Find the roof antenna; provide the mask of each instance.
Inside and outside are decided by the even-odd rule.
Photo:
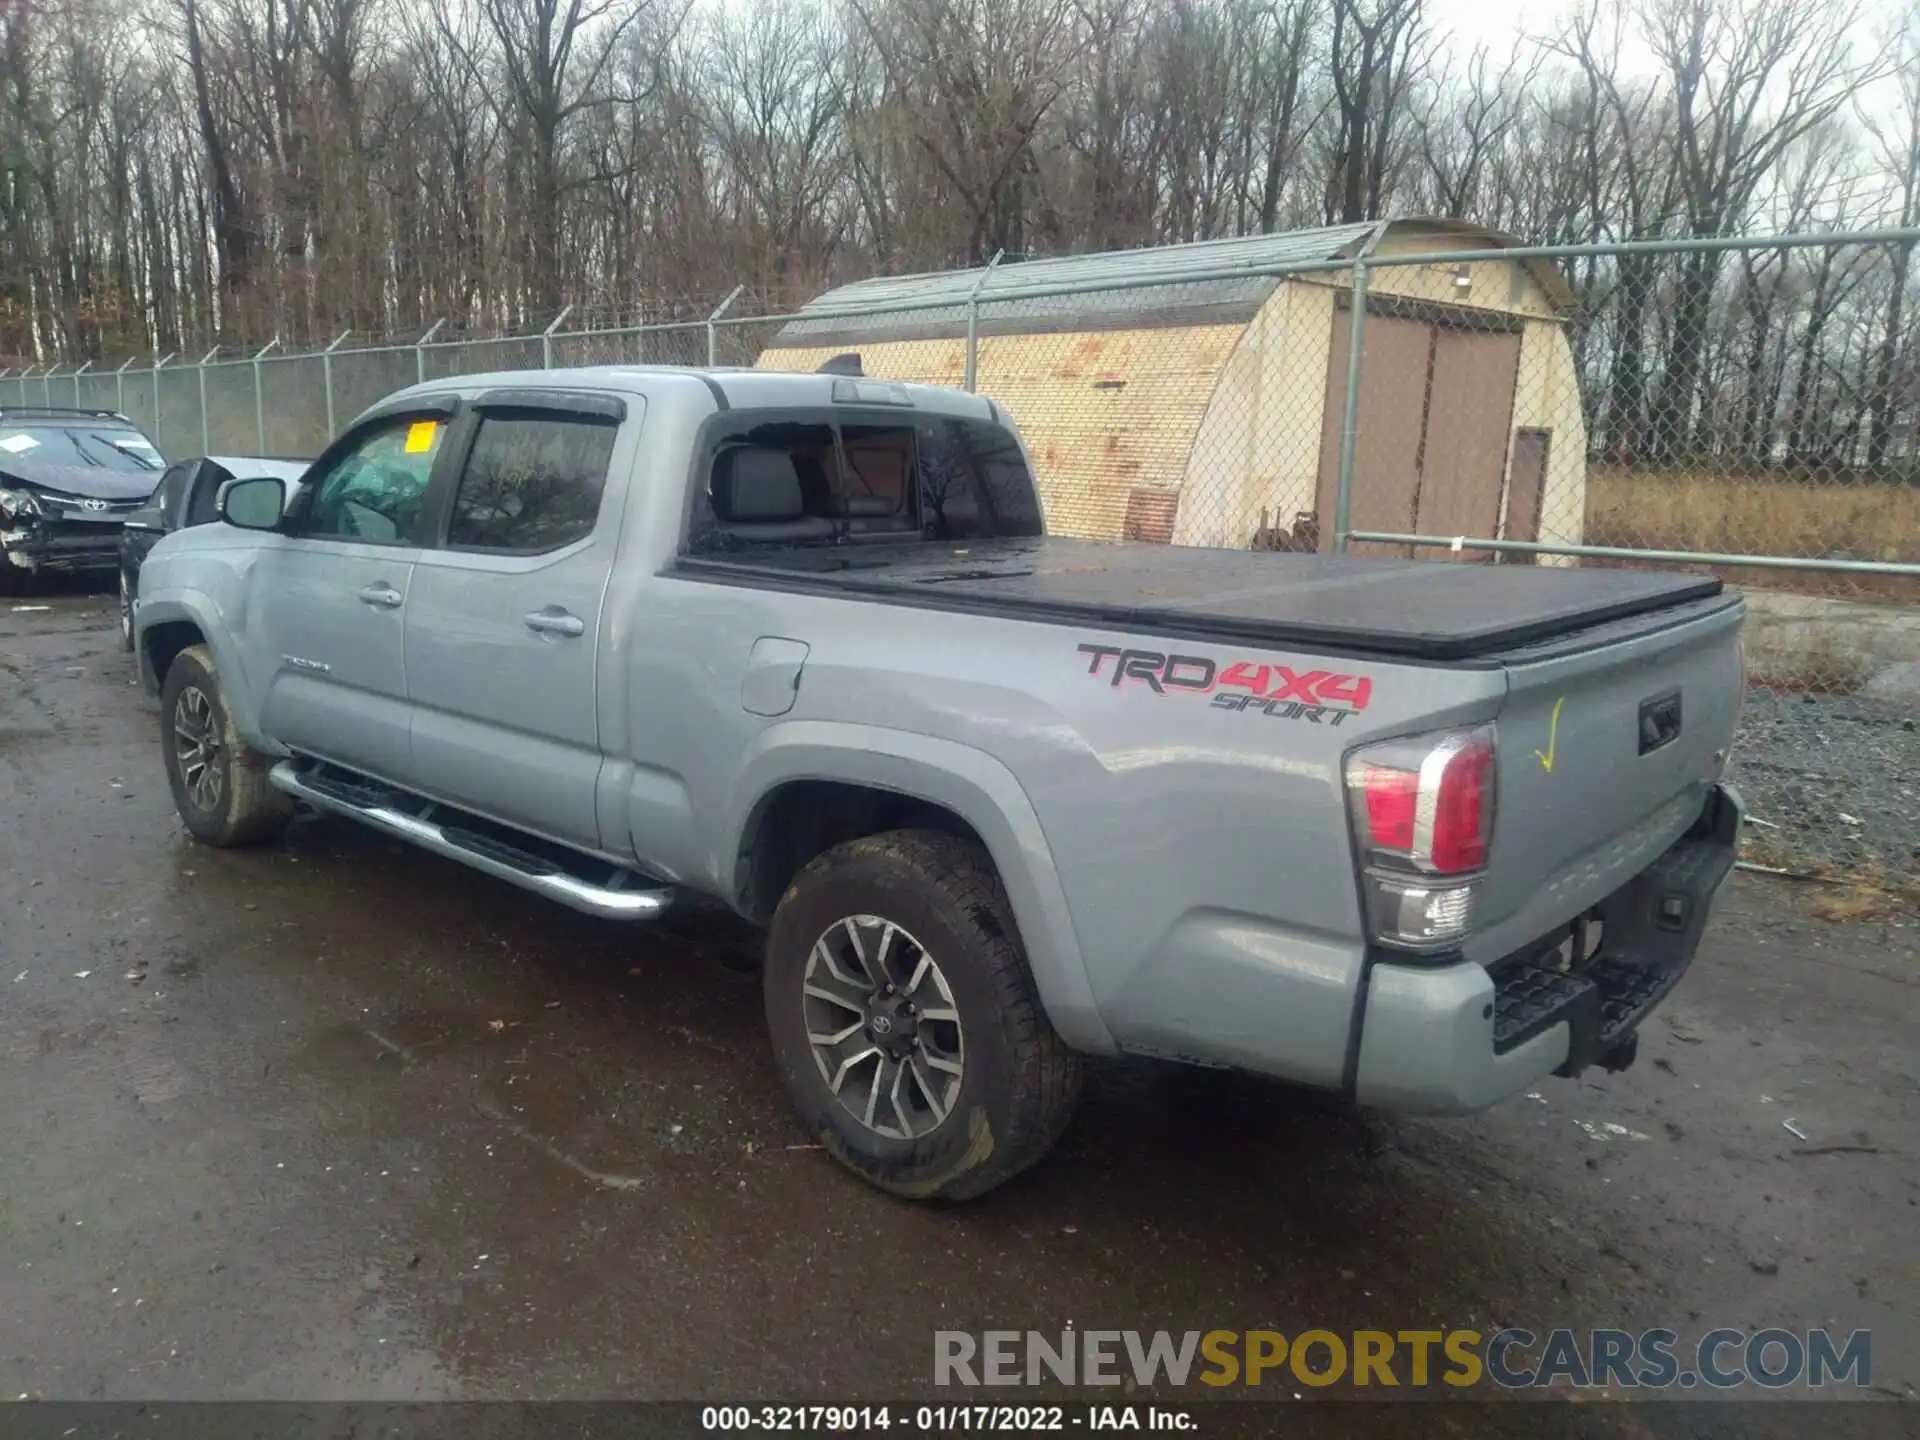
[[[845,352],[832,357],[820,365],[816,373],[859,378],[865,377],[860,354],[856,352]]]

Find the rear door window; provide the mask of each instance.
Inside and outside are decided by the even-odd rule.
[[[599,515],[618,425],[614,420],[542,410],[491,410],[483,412],[451,505],[446,542],[449,548],[531,554],[553,551],[585,538],[593,531]]]

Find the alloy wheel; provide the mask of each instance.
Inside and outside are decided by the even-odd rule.
[[[210,698],[198,686],[188,685],[180,691],[174,706],[173,726],[179,771],[189,799],[197,809],[210,813],[219,807],[224,783],[221,726]]]
[[[827,928],[811,948],[803,980],[803,1010],[809,1046],[822,1076],[839,1105],[869,1130],[890,1138],[919,1139],[945,1123],[957,1104],[964,1072],[964,1043],[959,1013],[948,981],[932,954],[906,929],[881,917],[865,914],[844,917]]]

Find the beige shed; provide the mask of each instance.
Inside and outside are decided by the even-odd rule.
[[[824,293],[781,330],[758,360],[760,368],[804,372],[843,352],[857,351],[868,375],[958,386],[965,382],[968,297],[978,292],[976,388],[1006,406],[1026,434],[1054,533],[1227,547],[1324,548],[1330,541],[1347,381],[1351,270],[1342,268],[1270,276],[1234,272],[1354,257],[1511,248],[1514,238],[1452,221],[1405,220],[1002,265],[990,275],[971,270],[866,280]],[[1350,522],[1353,529],[1580,543],[1585,494],[1585,439],[1578,385],[1565,325],[1574,298],[1551,264],[1503,261],[1370,267]],[[995,299],[1011,289],[1105,287],[1027,299]],[[1209,275],[1198,282],[1169,279],[1185,271]]]

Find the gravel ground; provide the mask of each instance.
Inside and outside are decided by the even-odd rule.
[[[1906,888],[1920,890],[1920,725],[1913,700],[1887,697],[1803,695],[1759,691],[1748,696],[1729,771],[1756,821],[1749,834],[1748,859],[1791,869],[1878,875]]]
[[[1198,1329],[1666,1327],[1692,1341],[1714,1327],[1871,1330],[1870,1397],[1914,1398],[1920,1371],[1920,927],[1905,910],[1871,919],[1815,918],[1810,887],[1737,876],[1686,979],[1647,1026],[1632,1070],[1550,1080],[1466,1120],[1424,1120],[1357,1111],[1241,1077],[1128,1063],[1096,1066],[1079,1113],[1053,1158],[974,1206],[915,1207],[843,1174],[796,1121],[766,1050],[760,988],[736,982],[737,930],[690,912],[660,930],[598,923],[346,822],[301,821],[276,845],[225,853],[187,840],[158,762],[158,716],[140,700],[105,597],[67,597],[0,618],[0,1397],[146,1402],[137,1413],[0,1405],[0,1438],[443,1437],[696,1435],[698,1415],[597,1424],[586,1412],[319,1410],[314,1402],[668,1399],[708,1402],[1017,1401],[1030,1392],[941,1390],[932,1384],[937,1329]],[[1658,1404],[1362,1403],[1371,1392],[1273,1388],[1221,1397],[1062,1388],[1077,1420],[1093,1402],[1172,1398],[1202,1416],[1189,1440],[1484,1440],[1579,1435],[1585,1440],[1891,1440],[1913,1434],[1912,1406],[1820,1403],[1811,1389],[1763,1392],[1811,1402],[1765,1405],[1675,1388]],[[1771,753],[1852,798],[1913,770],[1911,749],[1871,753],[1819,703],[1764,729]],[[188,1409],[186,1399],[300,1400],[274,1412]]]

